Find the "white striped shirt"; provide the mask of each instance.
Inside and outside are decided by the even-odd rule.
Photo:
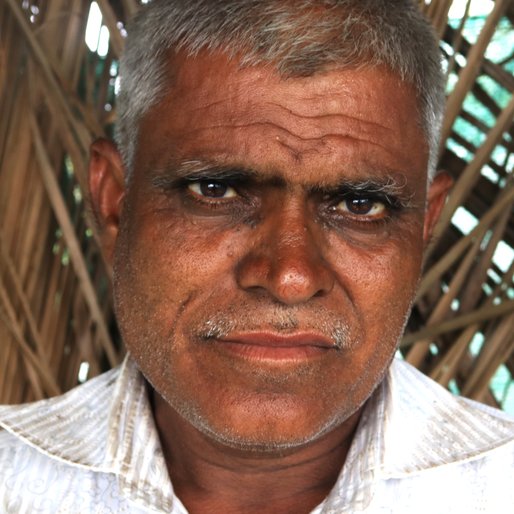
[[[395,361],[382,383],[367,403],[339,479],[329,495],[312,513],[435,514],[514,513],[514,420],[499,411],[453,396],[404,362]],[[0,407],[0,470],[0,512],[12,514],[39,513],[138,513],[149,512],[186,514],[186,509],[173,493],[147,397],[145,383],[132,361],[126,360],[121,367],[97,377],[62,396],[32,404]]]

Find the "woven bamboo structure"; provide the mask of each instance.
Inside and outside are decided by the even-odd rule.
[[[110,135],[115,118],[115,85],[118,59],[124,43],[124,23],[138,10],[139,0],[96,0],[110,37],[106,56],[90,51],[84,41],[91,1],[87,0],[0,0],[0,403],[15,403],[47,397],[67,390],[86,378],[94,376],[119,362],[124,352],[113,317],[109,270],[104,262],[86,204],[88,147],[95,138]],[[450,83],[439,165],[451,173],[456,183],[436,231],[409,326],[400,348],[404,357],[440,383],[470,397],[498,406],[503,400],[491,392],[491,381],[501,369],[514,396],[514,263],[507,252],[501,267],[495,258],[501,249],[514,248],[514,142],[513,51],[499,62],[489,56],[491,45],[502,31],[509,38],[514,18],[514,1],[496,0],[475,41],[468,41],[465,28],[472,8],[470,0],[459,25],[447,23],[452,0],[433,0],[420,2],[441,37]],[[463,233],[451,221],[462,206],[477,219],[475,228]],[[470,142],[457,129],[460,122],[475,132],[476,138]],[[502,95],[493,94],[485,84],[493,84]],[[470,97],[478,107],[476,112],[469,108]]]

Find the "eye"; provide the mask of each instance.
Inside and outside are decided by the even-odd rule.
[[[344,199],[334,206],[334,209],[344,214],[350,214],[354,216],[370,218],[380,218],[385,216],[387,209],[385,202],[377,200],[376,198],[360,197],[349,197]]]
[[[235,189],[222,181],[212,180],[201,180],[193,182],[188,185],[188,189],[199,196],[212,199],[225,199],[237,197],[238,195]]]

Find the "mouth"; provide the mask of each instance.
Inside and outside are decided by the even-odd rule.
[[[298,332],[285,334],[273,332],[259,331],[261,332],[233,332],[215,340],[215,344],[222,350],[246,359],[262,361],[300,361],[320,357],[330,351],[339,349],[336,343],[331,339],[321,334],[314,332]]]

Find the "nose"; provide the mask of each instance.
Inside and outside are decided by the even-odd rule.
[[[284,207],[271,215],[256,228],[254,242],[249,250],[239,262],[236,273],[238,286],[250,292],[265,292],[283,304],[292,305],[304,303],[314,297],[324,296],[332,290],[335,282],[335,275],[323,256],[321,236],[317,232],[322,229],[313,221],[309,222],[302,208],[288,209]]]

